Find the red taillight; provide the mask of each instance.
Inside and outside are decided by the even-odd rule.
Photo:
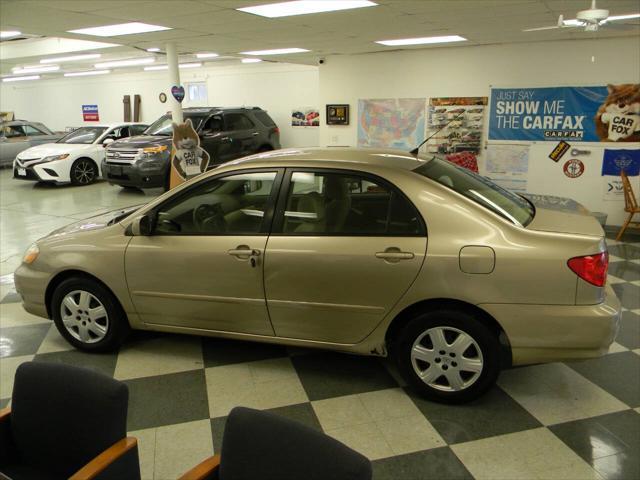
[[[280,133],[279,127],[275,127],[274,129],[273,127],[272,133],[277,134],[279,135]]]
[[[567,263],[570,269],[581,278],[591,284],[600,287],[604,286],[606,282],[609,258],[608,252],[603,252],[596,254],[571,258]]]

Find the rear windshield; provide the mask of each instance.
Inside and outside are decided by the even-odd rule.
[[[435,157],[417,168],[413,171],[451,189],[518,225],[525,226],[531,222],[535,214],[535,210],[532,204],[522,197],[497,185],[488,179],[463,168],[457,166],[446,160]]]
[[[171,136],[173,133],[171,113],[163,116],[148,127],[143,133],[147,135],[160,135]],[[200,115],[189,115],[185,113],[184,116],[184,120],[191,119],[194,128],[197,132],[205,116]]]

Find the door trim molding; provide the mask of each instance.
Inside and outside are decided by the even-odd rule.
[[[353,313],[378,314],[385,312],[385,307],[345,304],[338,304],[314,302],[290,301],[267,299],[267,306],[285,307],[303,309],[316,309],[332,311],[344,311]]]
[[[136,296],[161,298],[183,300],[190,300],[211,302],[218,303],[241,304],[260,305],[266,305],[266,301],[262,298],[260,299],[236,297],[213,296],[207,295],[183,294],[161,292],[141,291],[133,291],[132,294]]]

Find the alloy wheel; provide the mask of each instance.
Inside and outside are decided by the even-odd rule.
[[[482,373],[484,363],[481,350],[477,342],[467,333],[457,328],[446,326],[439,326],[427,330],[420,335],[413,344],[410,352],[412,365],[415,372],[422,381],[430,387],[442,391],[450,392],[464,390],[476,382]]]
[[[74,166],[74,177],[79,184],[86,185],[92,183],[95,178],[96,174],[94,166],[90,161],[86,160],[82,160]]]
[[[75,290],[68,293],[63,299],[60,308],[61,319],[64,326],[71,336],[84,343],[96,343],[102,340],[107,334],[109,327],[109,319],[105,307],[95,295],[83,290]]]

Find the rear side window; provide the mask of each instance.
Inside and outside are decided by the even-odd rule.
[[[245,115],[237,113],[231,113],[225,115],[225,124],[228,131],[253,129],[254,125],[253,122],[247,117]]]
[[[497,185],[486,178],[434,156],[432,159],[416,168],[414,172],[431,179],[442,185],[451,189],[503,217],[518,225],[525,226],[532,221],[535,214],[535,210],[532,204],[520,196]]]
[[[313,234],[341,236],[420,236],[424,234],[424,228],[419,214],[413,205],[401,194],[393,188],[374,179],[353,174],[302,172],[292,172],[289,191],[283,216],[283,233],[291,235],[308,235]]]
[[[255,111],[254,114],[255,116],[264,126],[269,127],[274,127],[277,125],[276,124],[267,113],[268,112],[262,111]]]

